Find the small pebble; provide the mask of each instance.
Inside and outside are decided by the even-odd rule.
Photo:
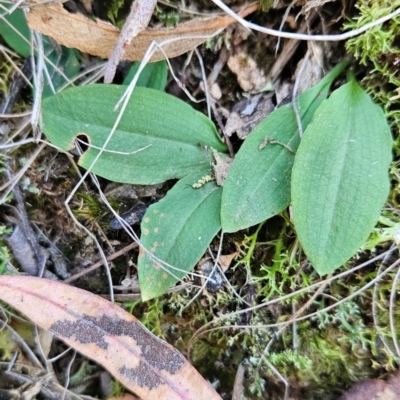
[[[214,262],[210,260],[206,260],[200,267],[201,270],[204,275],[208,278],[209,278],[206,285],[207,290],[211,292],[215,292],[221,289],[222,285],[223,285],[224,279],[219,269],[215,269],[214,273],[212,273],[212,271],[214,267]]]
[[[136,224],[136,223],[140,222],[146,212],[147,208],[147,206],[143,203],[139,203],[126,212],[120,215],[120,219],[121,217],[127,224],[132,225]],[[111,228],[116,229],[121,229],[124,227],[121,223],[117,218],[113,218],[110,223]]]

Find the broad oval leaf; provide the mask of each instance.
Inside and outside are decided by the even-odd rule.
[[[180,178],[202,166],[208,164],[207,156],[201,145],[212,147],[222,152],[226,151],[226,147],[218,138],[215,126],[208,118],[177,98],[153,89],[137,87],[134,91],[129,103],[121,120],[105,151],[97,161],[91,171],[100,176],[116,182],[142,184],[155,184],[174,178]],[[85,135],[89,140],[91,145],[79,160],[79,165],[85,168],[89,168],[109,135],[118,114],[113,108],[126,90],[126,86],[108,85],[92,85],[68,89],[48,99],[43,102],[43,130],[50,141],[64,150],[73,149],[75,137]]]
[[[220,229],[220,209],[222,188],[217,186],[214,182],[208,182],[196,190],[191,186],[210,173],[210,168],[202,168],[180,180],[167,194],[161,201],[149,207],[141,222],[141,241],[144,247],[158,258],[164,261],[174,268],[161,266],[142,250],[138,262],[138,269],[142,300],[146,300],[160,295],[191,271],[206,250],[210,242]]]
[[[252,226],[269,218],[285,209],[290,204],[290,185],[291,171],[294,160],[294,153],[297,149],[300,141],[295,113],[291,104],[279,108],[272,113],[253,130],[243,144],[235,158],[229,172],[223,188],[221,212],[222,229],[226,232],[232,232]],[[322,80],[315,86],[299,96],[298,102],[303,130],[310,123],[316,109],[327,96],[330,85],[347,64],[342,63],[337,66]]]
[[[354,80],[334,92],[319,108],[313,121],[306,130],[295,159],[292,178],[292,199],[294,223],[299,240],[312,265],[320,275],[330,273],[349,259],[365,241],[376,223],[389,191],[388,169],[391,161],[391,134],[383,112],[358,85]]]
[[[176,349],[152,334],[133,316],[118,306],[89,292],[60,283],[35,277],[19,276],[0,276],[0,299],[13,306],[42,328],[51,332],[70,346],[107,369],[114,377],[144,400],[220,400],[221,398]]]

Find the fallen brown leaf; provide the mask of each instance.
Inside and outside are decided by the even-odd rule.
[[[0,298],[24,314],[42,328],[49,331],[82,354],[102,365],[119,381],[144,400],[222,400],[214,390],[176,349],[159,339],[141,325],[137,319],[116,305],[89,292],[60,283],[40,278],[24,276],[4,276],[0,277]]]
[[[354,384],[345,394],[341,396],[338,400],[396,400],[400,398],[400,374],[397,374],[386,381],[378,379],[368,379],[358,383]]]
[[[80,14],[73,14],[64,9],[61,3],[49,6],[41,7],[31,7],[27,15],[27,21],[31,29],[34,29],[41,33],[51,37],[64,46],[78,49],[83,52],[104,58],[109,58],[120,33],[119,29],[108,23],[100,20],[92,20]],[[163,45],[163,49],[169,58],[178,56],[193,49],[215,34],[220,30],[235,22],[233,18],[229,16],[219,17],[193,19],[170,29],[147,29],[141,32],[132,42],[126,50],[123,58],[133,61],[142,60],[146,52],[153,41],[160,43],[166,40],[172,40]],[[243,17],[257,10],[259,4],[251,4],[238,14]],[[152,56],[151,61],[157,61],[165,58],[162,52],[158,50]]]
[[[219,262],[221,267],[224,272],[228,269],[233,259],[238,256],[239,252],[235,252],[228,255],[221,255],[219,258]]]

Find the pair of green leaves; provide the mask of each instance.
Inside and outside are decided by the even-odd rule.
[[[144,88],[136,88],[120,123],[105,151],[94,165],[92,171],[110,180],[129,183],[149,184],[176,178],[180,179],[163,199],[149,208],[143,219],[141,241],[148,252],[141,252],[138,263],[140,284],[144,300],[160,295],[193,268],[221,226],[224,231],[231,232],[254,225],[282,211],[292,202],[295,228],[304,250],[316,270],[321,274],[333,271],[355,253],[366,238],[376,222],[387,195],[389,186],[387,173],[391,157],[391,137],[383,113],[359,87],[353,80],[336,91],[326,100],[331,83],[345,66],[339,65],[317,85],[299,97],[298,106],[305,138],[300,142],[295,114],[291,105],[279,108],[268,117],[249,135],[236,156],[222,189],[212,181],[195,190],[192,185],[210,173],[209,159],[202,146],[210,147],[222,153],[227,151],[225,145],[220,142],[212,122],[183,102],[160,91]],[[88,137],[92,145],[80,159],[80,166],[89,167],[109,134],[117,115],[113,108],[124,91],[124,87],[99,85],[69,89],[43,103],[44,132],[54,144],[66,150],[71,149],[75,137],[82,134]],[[165,261],[168,265],[161,265],[157,259]]]

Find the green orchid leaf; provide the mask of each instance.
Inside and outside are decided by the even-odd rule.
[[[30,32],[24,13],[20,10],[16,10],[10,14],[6,11],[14,5],[10,2],[9,4],[3,4],[0,9],[1,16],[0,17],[0,35],[8,45],[11,48],[16,52],[23,57],[29,57],[31,53],[30,40]]]
[[[300,140],[296,118],[292,105],[289,104],[279,108],[272,113],[253,130],[243,144],[235,158],[227,177],[223,189],[221,213],[222,227],[225,232],[234,232],[257,224],[275,215],[285,209],[290,204],[290,184],[291,172],[294,160],[294,154],[299,146]],[[297,98],[303,130],[311,121],[315,111],[328,94],[329,88],[334,79],[340,74],[347,63],[340,63],[330,73],[315,86]]]
[[[145,87],[154,89],[164,91],[166,85],[168,72],[167,65],[166,61],[160,61],[152,63],[147,63],[140,75],[136,85],[138,87]],[[140,62],[135,62],[130,69],[129,72],[125,78],[123,84],[128,85],[132,80],[136,74],[140,66]]]
[[[201,146],[205,145],[224,152],[227,148],[218,138],[215,126],[208,118],[177,98],[157,90],[139,87],[135,89],[123,116],[106,149],[91,169],[95,174],[116,182],[142,184],[153,184],[176,178],[180,178],[202,166],[209,164],[207,155]],[[79,166],[89,169],[108,137],[119,112],[113,110],[118,101],[126,90],[126,86],[108,85],[91,85],[68,89],[43,101],[43,129],[48,139],[57,146],[65,150],[73,149],[76,136],[85,136],[90,143],[89,147],[79,160]]]
[[[334,92],[319,108],[313,121],[306,130],[296,155],[292,177],[292,200],[294,224],[300,242],[306,254],[316,271],[321,275],[329,273],[347,261],[365,241],[376,223],[389,191],[388,169],[391,161],[391,153],[392,141],[389,127],[382,111],[358,85],[354,80]]]
[[[208,182],[197,189],[192,188],[195,183],[208,181],[205,177],[210,176],[210,167],[203,167],[187,175],[174,186],[161,201],[150,206],[142,220],[141,227],[141,239],[143,246],[159,259],[164,261],[175,268],[161,267],[145,252],[141,251],[138,262],[139,277],[142,299],[144,301],[162,294],[191,271],[202,256],[213,238],[221,228],[220,221],[220,209],[222,188],[218,186],[213,182]]]
[[[45,74],[45,83],[43,89],[42,97],[45,98],[53,95],[65,86],[70,85],[70,80],[77,76],[80,70],[80,66],[78,58],[78,52],[76,49],[72,49],[61,46],[61,48],[54,47],[53,43],[46,37],[43,37],[44,50],[47,58],[45,62],[48,74]]]
[[[80,68],[77,50],[56,45],[48,37],[43,35],[42,37],[43,45],[43,50],[45,57],[45,68],[47,73],[44,74],[44,83],[42,97],[44,98],[52,95],[64,86],[68,85],[70,80],[79,74]],[[0,18],[0,34],[10,47],[23,57],[28,57],[31,55],[30,32],[24,13],[18,9],[9,14],[3,10],[3,14]],[[11,8],[12,4],[5,4],[5,7]]]

